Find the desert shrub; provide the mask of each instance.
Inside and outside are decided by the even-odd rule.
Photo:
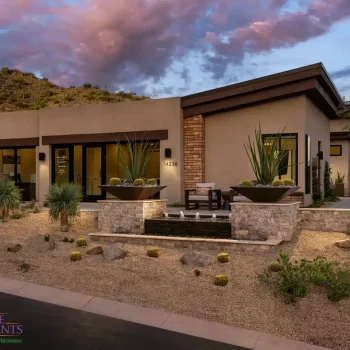
[[[34,108],[37,109],[41,109],[47,107],[47,103],[46,100],[40,100],[36,101]]]
[[[25,214],[21,212],[15,212],[17,213],[13,213],[10,217],[11,219],[16,220],[21,219],[25,217]]]
[[[252,181],[248,180],[244,180],[241,182],[241,186],[252,186],[253,185]]]
[[[63,99],[65,102],[69,102],[74,101],[74,98],[72,96],[66,95],[63,97]]]
[[[74,238],[71,238],[69,241],[69,243],[74,243]]]
[[[290,179],[284,179],[283,182],[284,186],[294,186],[295,184],[294,180]]]
[[[31,267],[31,265],[27,263],[22,263],[20,266],[20,270],[23,272],[28,272]]]
[[[35,213],[36,214],[41,212],[41,208],[39,203],[36,203],[34,209],[33,208],[33,213]]]
[[[134,185],[137,186],[143,186],[145,185],[145,181],[142,179],[135,179],[134,181]]]
[[[78,251],[73,251],[70,255],[71,262],[72,261],[77,261],[82,259],[82,254]]]
[[[92,87],[92,85],[90,83],[86,82],[83,84],[83,87],[87,89]]]
[[[82,190],[80,186],[73,184],[69,184],[66,183],[62,184],[54,184],[50,187],[46,196],[46,200],[49,205],[49,214],[52,219],[56,220],[60,220],[60,227],[62,232],[67,232],[69,225],[69,219],[75,217],[79,215],[79,205],[83,198],[82,194]]]
[[[1,74],[5,75],[9,75],[12,74],[13,70],[8,68],[9,67],[3,67],[1,70]]]
[[[49,82],[49,79],[45,77],[44,78],[43,76],[42,81]]]
[[[97,84],[92,87],[98,90],[100,90],[100,85]]]
[[[285,183],[281,180],[275,180],[272,182],[272,186],[277,187],[285,185],[283,184]]]
[[[158,184],[156,179],[154,178],[150,178],[152,179],[148,179],[146,182],[148,186],[149,185],[156,186]]]
[[[26,102],[20,101],[16,101],[15,104],[18,108],[22,109],[26,109],[30,107],[30,105]]]
[[[87,238],[82,237],[84,238],[78,238],[77,241],[77,247],[81,247],[89,245],[88,244],[88,243],[86,239]]]
[[[29,202],[28,207],[29,209],[33,210],[35,207],[37,203],[35,199],[33,199]]]
[[[56,96],[52,96],[50,99],[51,102],[55,104],[58,104],[59,102],[59,98]]]
[[[69,242],[69,238],[68,237],[64,237],[62,240],[62,242],[66,242],[65,243]]]
[[[287,254],[281,253],[278,261],[271,264],[263,273],[258,276],[261,281],[270,285],[278,292],[283,295],[287,303],[296,302],[297,298],[305,297],[311,285],[326,287],[329,300],[336,302],[340,300],[344,297],[350,296],[350,269],[341,267],[339,263],[335,261],[328,261],[322,257],[316,257],[311,261],[307,260],[295,261],[294,265]],[[279,265],[278,269],[271,269],[271,265],[278,266]]]
[[[21,192],[19,188],[18,188],[13,181],[0,181],[0,216],[3,221],[5,221],[8,219],[10,211],[20,209],[21,203]]]
[[[147,256],[152,257],[158,257],[159,255],[159,248],[148,248],[147,251]]]
[[[119,178],[111,178],[110,181],[110,185],[120,185],[121,183],[121,179]]]
[[[314,166],[316,165],[312,166],[312,194],[313,204],[317,206],[317,205],[321,206],[323,203],[323,196],[321,191],[321,187],[320,180],[318,174],[319,170],[318,166]]]
[[[49,208],[49,203],[46,201],[43,202],[43,207],[47,208],[48,206]]]
[[[69,88],[76,88],[76,86],[74,85],[70,85]]]
[[[219,253],[217,257],[218,261],[222,263],[226,263],[230,261],[230,255],[227,253]]]
[[[199,269],[195,269],[194,272],[196,276],[200,276],[201,274],[201,270]]]
[[[325,164],[324,173],[324,193],[325,201],[330,201],[332,202],[337,201],[338,197],[337,199],[335,188],[332,183],[331,177],[332,173],[331,169],[328,162],[326,160]]]
[[[110,102],[114,99],[110,96],[107,96],[103,95],[99,97],[100,100],[104,102]]]
[[[44,241],[49,241],[50,239],[50,235],[48,234],[46,235],[44,235]]]
[[[273,262],[269,265],[268,269],[270,270],[268,271],[275,272],[279,272],[283,270],[283,268],[281,264],[277,261],[274,262]]]
[[[226,286],[228,283],[228,277],[226,275],[220,274],[219,276],[218,274],[215,278],[214,284],[217,286]]]

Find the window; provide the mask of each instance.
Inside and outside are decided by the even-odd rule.
[[[331,145],[330,148],[330,156],[342,156],[342,145]]]
[[[311,140],[309,135],[305,135],[305,194],[310,194],[311,192]]]
[[[298,183],[298,141],[297,134],[282,134],[280,139],[277,141],[279,142],[278,146],[279,152],[284,152],[285,154],[279,167],[278,176],[277,174],[276,179],[284,180],[285,179],[293,179],[297,185]],[[263,140],[266,147],[271,147],[272,142],[276,142],[276,135],[263,135]]]

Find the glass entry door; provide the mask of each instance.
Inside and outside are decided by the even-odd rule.
[[[95,201],[103,198],[104,194],[99,186],[105,183],[105,162],[102,161],[105,157],[105,147],[99,146],[84,146],[83,153],[83,177],[82,182],[84,194],[84,201]]]

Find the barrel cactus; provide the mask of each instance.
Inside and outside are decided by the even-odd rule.
[[[157,184],[157,180],[154,178],[149,179],[147,181],[147,185],[149,185],[156,186]]]
[[[112,185],[116,186],[121,184],[121,179],[119,178],[111,178],[110,181],[110,185]]]
[[[64,237],[62,241],[66,243],[70,241],[69,240],[68,237]]]
[[[275,261],[271,263],[268,268],[270,270],[268,271],[275,272],[279,272],[283,270],[283,267],[279,262]]]
[[[147,251],[147,255],[150,257],[158,257],[159,255],[159,248],[148,248]]]
[[[284,184],[282,180],[276,180],[272,182],[272,185],[275,187],[283,186]]]
[[[228,277],[226,275],[220,274],[215,277],[215,282],[213,283],[217,286],[226,286],[228,283]]]
[[[145,181],[142,179],[135,179],[134,181],[134,185],[137,186],[143,186],[145,185]]]
[[[200,276],[201,272],[201,270],[199,269],[195,269],[194,272],[196,276]]]
[[[284,185],[287,186],[294,186],[295,183],[294,180],[290,179],[284,179],[283,182]]]
[[[87,246],[88,244],[86,238],[78,238],[77,241],[77,246],[80,247]]]
[[[221,253],[219,254],[218,254],[217,258],[219,262],[224,263],[226,263],[230,261],[230,255],[227,253]]]
[[[73,251],[70,255],[71,262],[72,261],[77,261],[82,259],[82,254],[78,251]]]
[[[248,180],[244,180],[241,182],[241,186],[245,186],[249,187],[253,185],[252,181]]]

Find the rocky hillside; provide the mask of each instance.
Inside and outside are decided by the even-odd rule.
[[[134,93],[127,93],[123,92],[111,93],[102,89],[98,86],[91,86],[91,84],[87,83],[80,87],[63,88],[52,83],[46,78],[41,79],[30,73],[24,73],[20,71],[6,68],[0,69],[0,112],[4,112],[24,110],[31,110],[49,107],[70,106],[74,106],[90,104],[109,103],[115,103],[128,101],[142,100],[148,98],[144,96],[138,96]]]

